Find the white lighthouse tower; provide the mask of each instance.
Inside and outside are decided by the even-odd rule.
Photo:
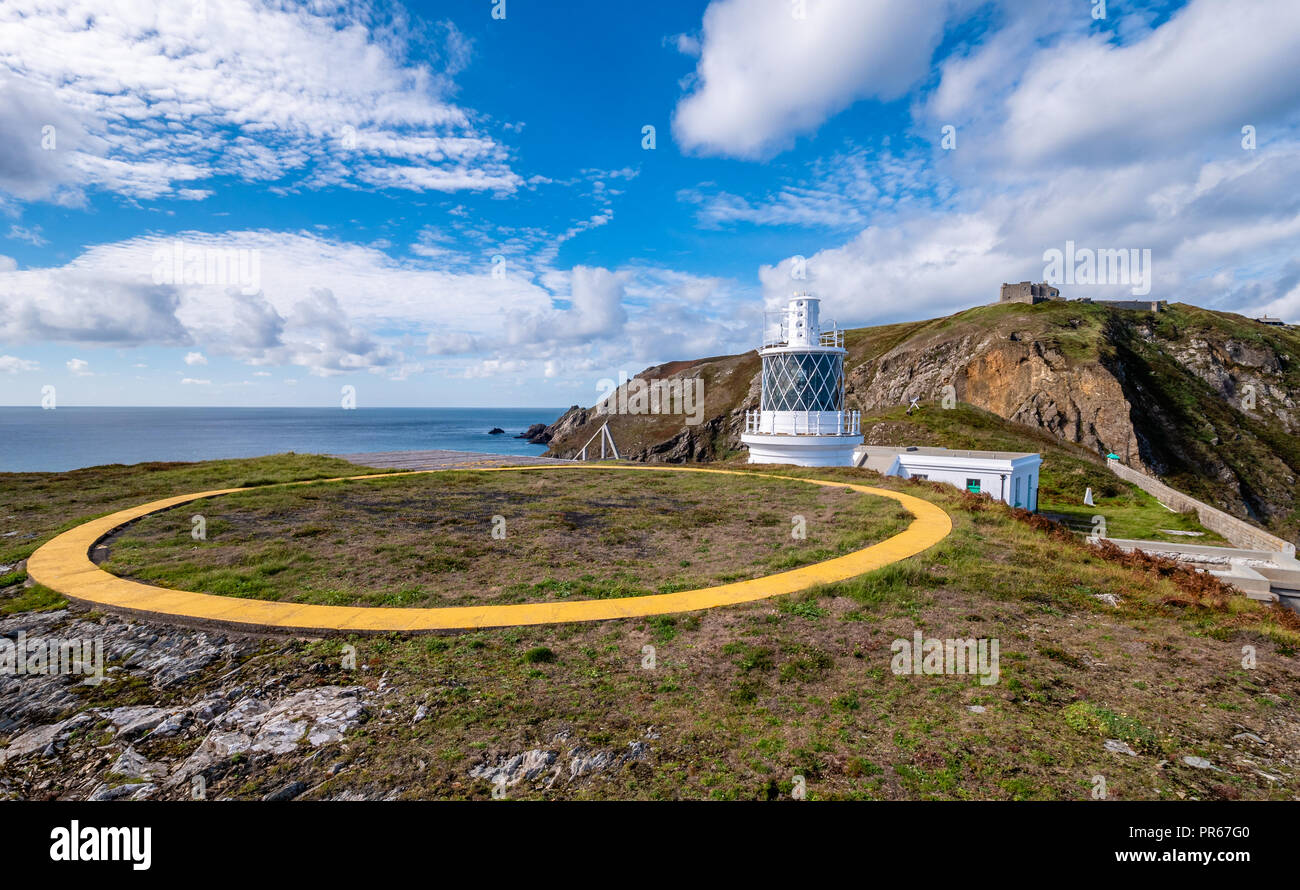
[[[762,359],[762,390],[759,410],[746,412],[746,430],[741,439],[750,451],[749,463],[781,463],[808,466],[852,466],[854,448],[864,442],[860,430],[860,411],[845,411],[845,397],[843,332],[832,323],[823,331],[819,318],[819,299],[796,293],[772,324],[765,323],[763,343],[758,352]]]

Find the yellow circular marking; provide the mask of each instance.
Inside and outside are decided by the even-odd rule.
[[[28,560],[27,573],[33,580],[73,600],[120,611],[176,621],[218,624],[239,630],[322,633],[339,632],[363,633],[416,632],[604,620],[685,612],[754,601],[803,590],[815,585],[842,581],[924,551],[950,534],[951,518],[935,504],[910,495],[871,486],[771,474],[702,468],[575,464],[483,467],[473,472],[571,470],[613,470],[708,473],[782,479],[853,490],[896,500],[916,517],[904,531],[881,542],[843,556],[760,578],[674,593],[612,599],[435,608],[357,607],[273,602],[167,589],[114,576],[95,565],[87,554],[99,540],[128,522],[196,500],[254,489],[232,488],[181,495],[137,506],[79,525],[44,544]],[[423,470],[279,484],[299,485],[418,475],[448,470]]]

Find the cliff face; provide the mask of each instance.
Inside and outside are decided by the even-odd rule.
[[[1131,466],[1159,475],[1176,488],[1291,537],[1300,529],[1300,451],[1295,438],[1300,422],[1300,332],[1271,328],[1238,316],[1177,304],[1161,314],[1117,310],[1084,302],[983,306],[947,318],[846,332],[846,379],[849,407],[861,409],[865,417],[917,399],[924,405],[941,405],[948,398],[984,409],[1007,420],[1084,446],[1098,456],[1113,452]],[[686,426],[681,418],[565,414],[563,434],[553,436],[551,453],[570,457],[607,420],[622,454],[635,460],[680,462],[720,459],[742,450],[743,412],[759,404],[758,358],[754,352],[650,368],[638,376],[650,379],[701,377],[705,382],[703,422]]]
[[[1021,331],[1003,331],[996,328],[949,337],[940,335],[918,344],[909,339],[884,355],[852,367],[847,377],[851,398],[868,413],[916,400],[942,403],[946,395],[1020,424],[1047,430],[1064,439],[1085,445],[1102,455],[1113,451],[1130,463],[1142,464],[1123,388],[1115,376],[1098,362],[1072,362],[1052,339]]]

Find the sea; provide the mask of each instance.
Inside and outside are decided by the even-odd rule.
[[[257,456],[284,452],[336,454],[366,452],[445,449],[512,455],[541,455],[547,448],[514,437],[535,423],[552,423],[565,408],[343,408],[59,407],[47,410],[39,407],[0,407],[0,472],[60,471],[112,463],[127,464],[152,461],[190,461]],[[489,435],[492,428],[502,428],[505,434]]]

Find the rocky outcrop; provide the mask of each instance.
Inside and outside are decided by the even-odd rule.
[[[375,691],[363,683],[289,686],[294,677],[281,670],[258,671],[258,659],[290,644],[226,637],[188,629],[140,623],[110,616],[95,619],[62,610],[0,618],[0,636],[10,642],[100,640],[105,663],[102,680],[90,673],[16,672],[0,674],[0,798],[32,799],[54,795],[62,798],[98,800],[193,797],[196,779],[217,780],[237,756],[269,763],[341,744],[348,732],[367,720]],[[101,688],[119,695],[132,692],[149,703],[112,707],[94,704]]]
[[[1209,386],[1225,401],[1237,404],[1243,412],[1252,416],[1270,415],[1290,434],[1300,431],[1300,416],[1297,412],[1299,394],[1290,388],[1286,374],[1296,359],[1285,352],[1279,353],[1259,343],[1246,343],[1230,338],[1218,342],[1205,336],[1194,336],[1186,341],[1168,344],[1168,351],[1177,361]]]
[[[994,331],[973,333],[928,344],[922,349],[908,340],[881,356],[852,367],[846,378],[851,398],[866,414],[912,401],[942,402],[946,386],[951,386],[954,400],[970,404],[1015,422],[1042,429],[1103,454],[1113,451],[1130,464],[1142,466],[1139,443],[1130,418],[1130,406],[1119,380],[1099,362],[1076,363],[1068,359],[1054,342],[1029,335]]]
[[[551,436],[548,430],[548,424],[537,423],[531,425],[522,433],[513,438],[524,439],[534,444],[547,444],[550,440]]]
[[[198,748],[182,763],[172,768],[165,783],[170,787],[185,783],[233,755],[247,752],[280,755],[292,753],[305,743],[313,748],[341,741],[348,730],[365,719],[364,687],[325,686],[302,691],[289,696],[273,699],[243,696],[207,724],[208,733]]]
[[[1294,434],[1295,394],[1300,391],[1300,369],[1293,357],[1300,349],[1300,339],[1292,332],[1271,330],[1239,318],[1184,306],[1160,322],[1113,317],[1104,334],[1113,351],[1113,367],[1131,403],[1133,422],[1147,467],[1167,484],[1240,519],[1251,521],[1293,541],[1300,532],[1300,448]]]
[[[595,409],[586,409],[574,404],[559,418],[528,440],[538,444],[548,444],[557,439],[571,438],[575,432],[589,423],[595,415]]]
[[[645,741],[633,741],[625,749],[593,748],[572,739],[569,731],[562,731],[551,738],[549,748],[537,748],[501,755],[474,766],[469,771],[469,777],[488,781],[498,796],[523,783],[536,783],[543,787],[550,788],[585,777],[614,772],[628,765],[647,760],[651,750]],[[647,731],[646,738],[656,738],[654,731]]]
[[[681,414],[633,414],[572,407],[552,428],[553,438],[548,455],[572,459],[602,425],[608,423],[621,455],[626,459],[648,462],[677,463],[722,459],[740,450],[745,410],[758,406],[761,382],[756,355],[750,354],[671,363],[648,368],[636,377],[643,380],[678,381],[699,387],[696,393],[704,398],[694,417]]]
[[[743,410],[711,419],[701,424],[684,427],[669,439],[626,455],[626,459],[642,462],[679,463],[717,460],[725,450],[736,450],[740,444],[739,436],[743,429]]]
[[[444,793],[483,793],[484,784],[521,794],[526,784],[555,789],[599,782],[621,770],[645,769],[656,733],[646,729],[620,747],[580,742],[564,729],[535,744],[488,749],[451,773],[432,761],[436,748],[411,744],[412,729],[429,733],[428,722],[468,683],[453,675],[435,675],[423,686],[399,670],[394,681],[370,659],[322,654],[320,641],[229,636],[65,610],[0,617],[0,638],[10,641],[99,639],[112,660],[101,683],[81,675],[49,673],[0,674],[0,800],[264,799],[388,800],[409,793],[394,774],[445,781]]]

